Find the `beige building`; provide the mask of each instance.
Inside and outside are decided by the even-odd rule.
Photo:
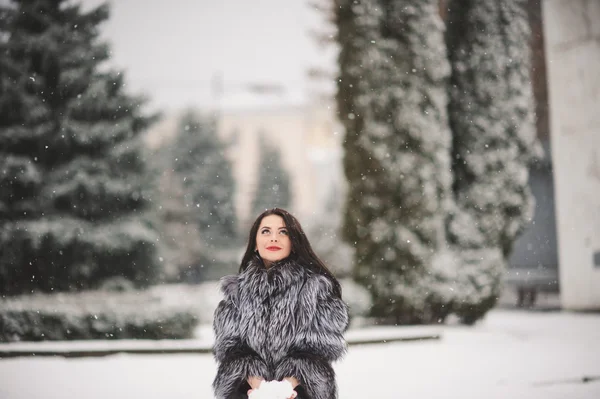
[[[325,203],[331,195],[342,193],[341,144],[341,131],[331,105],[324,104],[313,106],[302,103],[284,103],[268,102],[257,100],[254,106],[235,106],[226,99],[216,112],[219,119],[219,133],[223,139],[233,142],[228,154],[233,163],[233,171],[237,186],[235,202],[239,218],[244,222],[250,222],[256,215],[250,215],[257,179],[259,134],[263,134],[281,150],[283,165],[291,178],[292,200],[291,211],[295,214],[307,225],[318,219],[324,210]],[[162,121],[149,132],[148,141],[149,145],[154,148],[173,138],[179,114],[173,113],[164,117]]]
[[[338,152],[334,143],[333,124],[328,113],[306,105],[291,105],[262,109],[245,108],[247,109],[224,110],[220,114],[220,132],[223,137],[229,139],[235,136],[235,143],[230,154],[234,164],[234,172],[238,186],[236,202],[238,211],[242,220],[253,219],[255,215],[250,215],[250,207],[255,191],[259,159],[258,138],[261,132],[280,149],[284,166],[291,177],[292,201],[291,209],[303,218],[311,218],[312,214],[319,213],[321,206],[320,199],[335,166],[326,163],[335,161],[335,157]]]

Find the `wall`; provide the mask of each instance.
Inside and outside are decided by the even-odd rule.
[[[572,310],[600,309],[600,267],[597,253],[600,252],[600,25],[600,0],[543,0],[543,12],[548,80],[552,156],[554,167],[554,175],[559,253],[559,269],[562,306]]]

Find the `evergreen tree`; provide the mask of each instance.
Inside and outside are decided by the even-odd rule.
[[[257,216],[265,210],[277,207],[287,209],[291,204],[291,200],[290,181],[289,174],[282,163],[280,151],[275,147],[268,143],[263,134],[259,134],[259,161],[257,177],[257,182],[252,207],[253,214]]]
[[[449,114],[453,137],[453,152],[454,192],[456,199],[456,208],[448,224],[450,241],[463,256],[464,269],[459,278],[471,286],[469,298],[464,298],[457,305],[459,314],[468,322],[475,320],[492,307],[500,291],[501,277],[513,243],[533,214],[533,198],[528,183],[528,169],[532,161],[541,155],[541,148],[537,140],[533,118],[533,97],[530,76],[531,65],[530,30],[525,0],[466,0],[449,2],[447,44],[452,69],[450,92]]]
[[[168,282],[195,281],[199,280],[199,272],[198,267],[202,262],[203,246],[198,224],[195,221],[195,207],[186,206],[184,193],[183,182],[176,174],[171,163],[172,154],[170,146],[161,146],[154,154],[154,165],[159,175],[156,199],[158,211],[155,216],[160,238],[160,250],[163,276],[162,280]]]
[[[341,230],[344,196],[340,194],[341,189],[333,184],[329,189],[329,194],[323,210],[313,215],[307,226],[306,230],[309,235],[314,250],[332,272],[339,278],[345,278],[352,276],[352,266],[354,254],[354,248],[342,239],[340,232]]]
[[[10,294],[39,289],[44,291],[86,288],[105,278],[121,274],[141,285],[151,284],[157,273],[156,234],[146,221],[144,212],[150,204],[146,189],[148,184],[145,165],[140,148],[140,135],[153,119],[141,113],[142,99],[125,94],[123,74],[99,68],[109,57],[108,46],[98,41],[99,24],[108,18],[108,7],[104,5],[84,14],[77,5],[61,0],[13,0],[10,4],[0,6],[0,156],[0,292]]]
[[[438,14],[438,0],[337,0],[334,12],[338,30],[337,39],[340,46],[337,102],[341,120],[346,129],[344,166],[349,185],[344,224],[345,239],[356,248],[354,278],[370,290],[374,300],[371,315],[383,321],[398,323],[436,322],[447,314],[452,298],[444,291],[448,288],[443,274],[439,274],[429,266],[440,262],[435,256],[446,248],[445,219],[451,204],[450,144],[451,140],[446,111],[447,103],[446,83],[450,71],[446,56],[442,22]]]
[[[180,121],[177,136],[173,144],[172,165],[177,177],[182,183],[184,196],[183,202],[187,208],[192,210],[193,220],[197,225],[205,248],[210,252],[223,247],[228,248],[237,243],[237,219],[234,202],[235,194],[235,184],[231,163],[225,155],[226,145],[218,136],[216,121],[208,117],[203,118],[193,111],[189,110],[184,113]]]
[[[479,229],[484,236],[487,245],[500,247],[505,257],[509,256],[515,237],[522,231],[524,224],[532,217],[533,199],[528,184],[528,171],[530,163],[541,155],[541,148],[537,139],[533,119],[533,98],[530,71],[531,66],[530,31],[525,0],[476,1],[470,0],[450,3],[447,40],[452,68],[450,112],[451,126],[454,134],[453,151],[455,181],[454,189],[459,203],[475,215]]]

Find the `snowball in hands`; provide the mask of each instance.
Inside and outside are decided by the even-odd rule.
[[[251,399],[289,399],[295,392],[290,382],[286,380],[281,381],[263,381],[260,383],[259,388],[252,391],[248,398]]]

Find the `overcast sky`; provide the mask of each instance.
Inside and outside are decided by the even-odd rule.
[[[144,92],[151,96],[153,105],[166,108],[178,108],[188,105],[212,105],[211,80],[220,74],[224,83],[224,101],[252,102],[242,87],[249,83],[264,83],[282,85],[286,90],[280,97],[281,102],[299,102],[304,98],[307,81],[306,72],[311,66],[326,65],[332,62],[332,50],[325,52],[315,42],[309,32],[324,21],[321,15],[309,5],[308,0],[170,0],[111,0],[111,18],[102,27],[103,36],[112,44],[112,63],[126,72],[127,82],[135,92]],[[103,2],[99,0],[82,0],[87,9]]]

